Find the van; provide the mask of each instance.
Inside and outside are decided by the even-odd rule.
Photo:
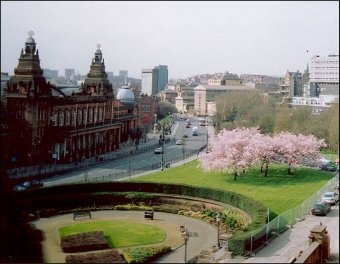
[[[198,136],[198,127],[194,126],[192,129],[192,136]]]

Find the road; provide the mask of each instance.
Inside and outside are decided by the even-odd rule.
[[[43,180],[44,186],[48,186],[73,183],[79,182],[90,181],[113,180],[117,180],[123,177],[130,177],[129,171],[135,171],[142,172],[156,170],[161,168],[162,154],[154,154],[154,149],[150,149],[149,151],[124,158],[109,161],[89,166],[66,173],[62,173],[51,178]],[[178,118],[173,125],[171,130],[172,134],[165,136],[170,138],[172,140],[164,145],[164,164],[184,160],[184,156],[195,153],[201,148],[207,144],[208,137],[207,132],[212,133],[213,129],[206,126],[199,126],[198,122],[195,118],[191,117],[190,120],[192,124],[190,128],[186,128],[186,121]],[[198,127],[198,136],[192,136],[191,133],[193,125]],[[175,142],[178,139],[184,139],[184,145],[176,145]],[[183,138],[184,134],[188,136],[187,138]]]

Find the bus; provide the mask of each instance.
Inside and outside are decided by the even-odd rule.
[[[200,126],[204,126],[208,125],[208,121],[205,119],[199,119],[198,122]]]
[[[192,136],[198,136],[198,127],[194,126],[192,129]]]

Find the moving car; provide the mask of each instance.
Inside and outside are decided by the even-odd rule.
[[[194,126],[192,129],[192,136],[198,136],[198,127]]]
[[[339,198],[338,199],[338,194],[335,192],[326,192],[321,199],[323,201],[332,205],[335,205],[337,203]]]
[[[154,152],[156,154],[162,154],[163,152],[163,148],[161,147],[159,147],[155,149]]]
[[[317,201],[313,206],[311,209],[311,213],[314,215],[321,215],[326,216],[331,209],[331,205],[329,203],[322,201]]]

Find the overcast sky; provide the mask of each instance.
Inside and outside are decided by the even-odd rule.
[[[129,77],[141,78],[142,69],[147,69],[159,65],[168,65],[169,78],[182,78],[197,74],[223,72],[273,75],[283,76],[287,70],[293,71],[306,69],[308,51],[310,56],[317,55],[326,56],[330,54],[339,54],[339,1],[290,1],[286,2],[278,1],[269,2],[191,1],[186,2],[178,1],[161,2],[97,1],[57,2],[59,1],[13,2],[1,1],[1,72],[12,74],[18,63],[18,58],[28,36],[28,31],[33,30],[41,61],[41,68],[55,69],[59,71],[59,76],[64,76],[64,68],[73,68],[81,74],[87,74],[98,43],[100,43],[107,71],[113,71],[116,76],[119,70],[128,70]]]

